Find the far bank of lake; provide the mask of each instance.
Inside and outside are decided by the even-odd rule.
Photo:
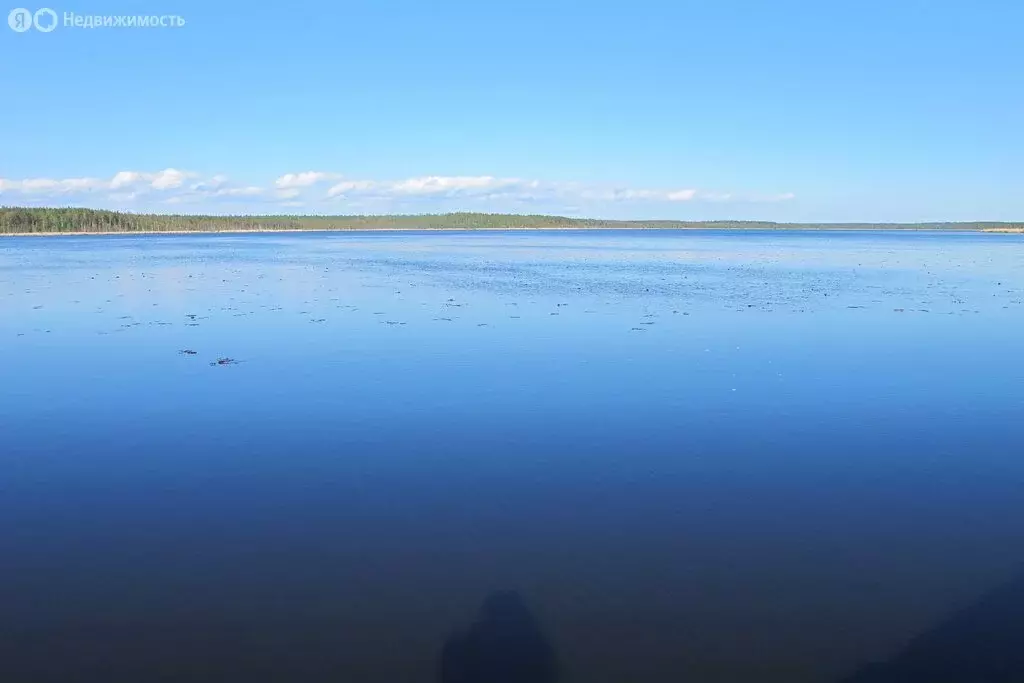
[[[739,221],[609,220],[555,216],[473,213],[405,215],[328,216],[323,215],[239,216],[168,215],[142,214],[71,208],[34,208],[0,207],[0,235],[75,234],[107,234],[279,232],[414,231],[585,230],[621,230],[834,231],[1024,232],[1024,223],[999,222],[865,223],[778,223],[767,221]]]

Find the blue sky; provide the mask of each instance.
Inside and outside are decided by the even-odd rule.
[[[485,210],[640,218],[751,219],[810,221],[1024,220],[1024,1],[692,2],[681,0],[502,2],[372,0],[278,4],[172,0],[51,2],[58,15],[182,15],[181,28],[57,28],[52,33],[0,31],[0,204],[75,205],[162,212],[367,213]]]

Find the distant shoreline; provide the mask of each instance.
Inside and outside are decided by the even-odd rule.
[[[881,232],[902,233],[925,232],[959,232],[1001,234],[1024,234],[1024,229],[1009,229],[965,227],[961,228],[897,227],[843,227],[795,226],[764,228],[711,227],[620,227],[606,228],[561,226],[543,227],[490,227],[472,228],[450,227],[409,227],[299,228],[169,230],[133,230],[115,231],[97,230],[33,232],[0,232],[0,237],[53,237],[135,235],[182,235],[323,233],[402,233],[425,232],[451,233],[498,232],[577,232],[648,231],[652,232],[671,231],[712,231],[736,233],[751,232]]]
[[[144,214],[66,207],[62,208],[0,207],[0,235],[24,237],[53,235],[58,236],[136,234],[223,234],[309,232],[493,232],[499,231],[708,230],[728,232],[759,231],[930,231],[1024,233],[1024,222],[970,221],[956,222],[884,223],[785,223],[769,221],[718,220],[712,221],[652,220],[613,220],[545,215],[475,213],[363,215],[237,215],[233,216]]]

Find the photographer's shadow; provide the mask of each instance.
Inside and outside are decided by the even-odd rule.
[[[441,653],[438,679],[440,683],[554,683],[559,680],[559,667],[554,649],[541,630],[537,621],[520,595],[513,591],[499,591],[491,594],[484,600],[475,622],[467,630],[453,634],[445,643]]]

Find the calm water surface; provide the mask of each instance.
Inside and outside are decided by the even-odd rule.
[[[987,595],[1019,595],[1002,631],[1024,618],[1024,338],[1024,240],[1014,235],[912,233],[523,232],[70,237],[0,239],[0,681],[87,681],[438,681],[443,643],[496,591],[516,590],[560,664],[560,682],[842,682],[871,662],[895,661],[912,638],[956,627],[961,609],[983,621]],[[940,655],[971,643],[947,637]]]

